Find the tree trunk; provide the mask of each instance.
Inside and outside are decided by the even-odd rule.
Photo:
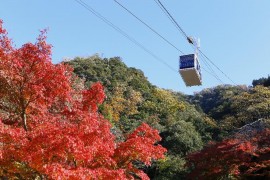
[[[25,112],[22,112],[21,116],[23,123],[23,127],[26,132],[28,129],[27,124],[27,120]]]

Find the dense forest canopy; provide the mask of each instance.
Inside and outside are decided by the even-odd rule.
[[[266,119],[264,122],[260,121],[260,126],[255,128],[251,128],[251,131],[261,130],[269,127],[269,98],[270,89],[264,86],[258,85],[251,87],[243,85],[234,86],[230,85],[221,85],[213,88],[205,89],[191,96],[169,90],[161,89],[152,85],[144,75],[142,71],[132,68],[127,67],[119,57],[105,59],[95,56],[85,58],[76,58],[66,63],[74,66],[74,72],[86,80],[87,85],[100,80],[106,86],[107,96],[104,105],[100,109],[104,116],[108,117],[121,134],[124,134],[135,128],[139,122],[146,122],[159,130],[162,138],[161,144],[168,150],[165,160],[155,162],[152,167],[145,170],[152,179],[171,179],[180,177],[185,178],[190,170],[185,164],[199,159],[186,159],[188,155],[202,149],[209,141],[217,141],[224,144],[235,140],[229,140],[235,133],[240,132],[241,128],[261,119]],[[223,177],[233,172],[227,171],[216,175]],[[89,78],[97,75],[95,74],[103,75],[93,78]],[[212,149],[206,149],[207,152]],[[194,172],[199,171],[196,168]],[[219,147],[218,143],[215,147]],[[134,103],[129,102],[130,100]]]

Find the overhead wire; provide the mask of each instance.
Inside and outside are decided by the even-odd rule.
[[[188,36],[187,35],[177,22],[173,17],[162,3],[160,0],[155,0],[156,3],[168,18],[179,31],[184,37],[186,39],[191,43]],[[206,70],[206,69],[202,67],[202,69],[203,69],[208,73],[218,80],[220,82],[223,84],[222,80],[221,80],[213,69],[206,60],[202,59],[203,62],[207,67],[210,71],[210,72]],[[192,42],[191,47],[194,48],[194,44]]]
[[[140,43],[130,36],[125,32],[103,16],[99,13],[96,11],[82,0],[74,0],[94,15],[110,26],[133,43],[142,49],[156,60],[162,63],[168,67],[170,69],[175,72],[179,72],[176,70],[167,63],[162,59],[149,50]],[[146,23],[133,13],[116,0],[114,0],[117,4],[123,8],[134,17],[142,23],[147,27],[153,32],[178,51],[183,54],[185,54],[163,36]],[[157,1],[162,5],[159,5],[161,9],[164,8],[164,13],[167,13],[169,18],[175,25],[178,28],[185,38],[188,38],[187,34],[186,34],[180,26],[165,7],[159,0],[155,0],[157,3]],[[208,71],[204,68],[202,66],[202,69],[214,77],[221,82],[222,82],[220,78],[216,75],[211,67],[206,61],[204,61],[204,63],[209,65],[206,66],[212,71],[212,73]],[[203,57],[207,58],[210,62],[211,60],[204,54],[203,53]],[[222,73],[228,78],[229,78],[223,71]],[[216,65],[213,65],[217,68],[221,71]],[[212,61],[211,64],[215,64]]]
[[[176,28],[177,29],[179,28],[177,26],[171,18],[163,8],[158,2],[157,0],[154,0],[159,7],[167,17]],[[183,35],[185,39],[186,39],[185,35]]]
[[[115,2],[126,11],[134,17],[148,28],[157,35],[170,45],[182,54],[184,54],[184,52],[182,51],[174,45],[168,40],[163,36],[155,30],[149,25],[133,13],[123,5],[119,2],[116,0],[113,1]]]
[[[73,0],[75,1],[82,6],[87,10],[100,19],[105,23],[111,27],[119,33],[125,37],[137,46],[139,47],[154,58],[156,60],[160,62],[166,66],[170,69],[175,72],[179,72],[176,70],[165,61],[156,55],[140,43],[117,26],[115,25],[110,21],[103,16],[82,0]]]
[[[187,37],[188,42],[195,46],[190,40],[186,33],[185,32],[177,22],[166,8],[162,3],[160,0],[154,0],[162,10],[167,16],[170,20],[180,32],[186,39]],[[209,62],[218,70],[229,80],[234,84],[236,85],[236,83],[225,73],[212,61],[199,49],[199,53],[203,56],[202,57],[206,59],[207,61],[204,62],[210,61]],[[215,74],[215,76],[217,76],[219,80],[220,81],[222,82],[218,76],[214,71],[212,68],[210,68],[211,72]],[[206,66],[211,67],[207,62],[208,65]]]
[[[203,56],[202,58],[202,55],[198,53],[198,55],[207,68],[211,71],[210,72],[208,71],[204,68],[203,67],[202,65],[201,68],[209,74],[213,76],[215,78],[222,84],[224,84],[224,83],[219,77],[211,66],[208,62]],[[191,49],[192,47],[194,51],[196,51],[196,47],[195,47],[191,44],[190,43]]]
[[[199,51],[202,55],[204,57],[214,66],[226,77],[234,84],[236,85],[236,83],[228,76],[226,76],[228,75],[224,73],[218,66],[213,63],[214,62],[209,59],[211,58],[208,58],[199,48]]]
[[[171,20],[176,26],[178,30],[182,33],[185,38],[189,38],[188,37],[187,35],[181,27],[169,12],[166,8],[160,1],[161,0],[155,0],[155,1],[159,6],[160,4],[160,6],[164,11],[162,12],[165,12]]]
[[[201,58],[202,61],[207,67],[210,71],[210,72],[206,70],[202,65],[201,68],[209,74],[213,76],[215,78],[222,84],[224,84],[224,83],[214,71],[207,61],[206,60]]]
[[[180,52],[181,54],[185,54],[184,52],[179,49],[163,36],[159,33],[153,28],[137,16],[126,7],[118,1],[116,0],[113,1],[131,15],[144,25],[153,32],[174,48]],[[203,70],[207,72],[207,73],[211,75],[223,84],[222,80],[218,77],[214,71],[208,63],[207,61],[203,60],[203,61],[210,70],[212,72],[207,71],[206,69],[202,67]],[[168,11],[163,12],[166,14],[167,14]],[[184,34],[185,38],[187,37],[185,33]],[[174,21],[172,20],[173,23],[177,21],[174,20]],[[182,30],[181,32],[184,32],[181,28],[178,28]],[[160,6],[162,10],[163,10],[162,6]],[[170,14],[169,18],[172,17]],[[164,5],[163,7],[165,8]],[[176,26],[177,27],[180,25]],[[159,6],[159,3],[158,4]]]

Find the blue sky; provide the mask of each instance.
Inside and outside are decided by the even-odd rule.
[[[180,76],[177,72],[178,68],[178,61],[180,53],[164,41],[116,4],[113,0],[83,0],[90,6],[149,50],[169,65],[171,69],[151,56],[85,9],[74,0],[54,0],[49,1],[39,0],[9,0],[1,1],[0,12],[0,19],[4,20],[4,25],[17,47],[27,42],[34,42],[41,29],[49,28],[48,37],[48,42],[53,45],[53,62],[57,63],[66,58],[72,58],[78,56],[86,57],[98,53],[103,57],[120,56],[129,67],[134,67],[142,70],[150,82],[156,86],[189,94],[222,84],[221,82],[202,69],[203,85],[198,87],[186,87]],[[229,0],[223,1],[209,0],[205,1],[191,0],[160,0],[188,35],[201,38],[201,49],[216,65],[238,85],[251,85],[253,79],[267,77],[270,72],[270,0]],[[154,0],[117,0],[186,54],[193,53],[192,49],[185,39],[159,8]],[[217,74],[224,84],[231,84],[233,83],[215,68]],[[206,65],[201,60],[201,66],[209,71]]]

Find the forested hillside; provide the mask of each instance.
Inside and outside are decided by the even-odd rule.
[[[218,86],[210,89],[206,89],[200,92],[195,94],[190,100],[200,108],[207,114],[215,120],[223,133],[229,134],[245,125],[253,122],[261,118],[265,119],[269,118],[270,104],[270,92],[269,88],[259,85],[253,87],[241,86],[235,86],[226,85],[222,86]]]
[[[114,124],[115,130],[118,134],[119,138],[143,122],[145,122],[158,129],[162,138],[161,144],[168,149],[166,160],[155,162],[151,168],[144,168],[148,175],[154,179],[172,179],[186,176],[189,169],[184,165],[186,156],[191,153],[200,150],[210,141],[221,141],[232,136],[240,130],[245,125],[255,122],[261,118],[267,119],[269,114],[270,94],[269,88],[258,85],[254,85],[254,87],[248,87],[244,85],[235,86],[227,85],[221,85],[210,89],[206,89],[191,96],[187,96],[181,93],[163,89],[154,86],[147,80],[142,71],[134,68],[129,68],[123,63],[119,57],[106,59],[95,56],[85,58],[76,58],[67,63],[72,65],[76,74],[85,80],[87,84],[91,84],[97,81],[101,81],[107,89],[107,98],[104,104],[99,108],[103,115],[109,119]],[[265,83],[261,79],[253,82],[258,82]],[[263,126],[268,124],[269,121],[264,121]]]
[[[100,112],[114,124],[114,130],[119,139],[143,122],[144,122],[159,130],[160,134],[162,138],[161,145],[168,150],[166,159],[155,163],[151,168],[145,169],[150,177],[157,179],[170,179],[182,176],[186,174],[185,161],[184,159],[187,154],[201,149],[205,143],[212,139],[212,135],[216,131],[217,127],[215,122],[205,114],[196,110],[194,105],[187,102],[184,94],[158,88],[151,84],[144,75],[142,71],[134,68],[129,68],[123,63],[119,57],[104,59],[96,56],[85,58],[76,58],[66,63],[74,67],[74,71],[77,75],[85,80],[89,85],[95,82],[100,81],[104,85],[107,97],[104,103],[100,108]]]

